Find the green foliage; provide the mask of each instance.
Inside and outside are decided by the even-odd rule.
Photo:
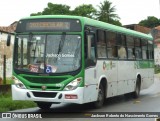
[[[156,65],[154,69],[155,70],[155,74],[156,74],[160,73],[160,66]]]
[[[34,102],[28,101],[13,101],[11,97],[11,93],[6,93],[8,94],[0,94],[0,112],[5,112],[14,110],[27,108],[36,107],[36,104]]]
[[[102,3],[100,3],[100,6],[98,6],[100,10],[101,11],[97,12],[98,20],[109,23],[114,24],[119,24],[121,23],[116,20],[120,19],[116,13],[115,14],[116,9],[114,5],[113,7],[112,4],[110,1],[106,0]]]
[[[70,6],[59,4],[54,4],[49,2],[47,7],[45,8],[44,9],[42,12],[34,13],[31,14],[31,16],[42,15],[66,15],[70,14]]]
[[[85,17],[93,18],[94,14],[95,16],[96,10],[91,4],[87,5],[83,4],[84,5],[81,5],[77,7],[72,11],[72,15],[84,16]]]
[[[42,12],[37,12],[39,13],[32,13],[31,16],[43,15],[42,14]]]
[[[111,20],[111,22],[110,23],[114,25],[121,26],[122,26],[121,22],[118,20]]]
[[[142,19],[139,23],[139,25],[151,28],[158,26],[160,24],[160,20],[157,18],[153,16],[148,16],[147,19],[143,20]]]
[[[101,2],[99,7],[100,11],[98,11],[90,4],[84,4],[80,5],[73,10],[70,10],[70,6],[59,4],[48,3],[47,7],[41,12],[36,13],[32,13],[31,16],[44,15],[74,15],[87,17],[101,21],[113,24],[120,26],[122,25],[118,19],[119,19],[118,15],[116,14],[115,13],[116,10],[114,5],[112,8],[112,3],[107,0],[105,0],[102,4]]]

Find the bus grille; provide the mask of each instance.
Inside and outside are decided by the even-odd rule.
[[[55,98],[57,94],[56,92],[36,92],[32,91],[33,95],[36,97],[49,98]]]
[[[53,84],[60,83],[68,78],[64,77],[66,78],[55,78],[57,77],[52,78],[40,77],[33,77],[23,76],[23,78],[32,83],[39,84]]]
[[[61,89],[61,87],[51,86],[47,86],[47,90],[57,90]],[[42,90],[42,86],[33,86],[29,85],[29,88],[35,90],[35,89]]]

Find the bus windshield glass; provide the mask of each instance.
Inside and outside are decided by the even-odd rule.
[[[81,60],[81,36],[79,35],[68,35],[64,34],[58,35],[18,35],[16,38],[15,44],[14,59],[14,69],[21,71],[24,71],[34,73],[60,73],[71,72],[79,69],[80,68]]]

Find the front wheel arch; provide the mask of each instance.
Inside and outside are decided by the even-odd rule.
[[[103,105],[106,97],[107,91],[107,82],[105,78],[101,79],[98,90],[98,94],[97,101],[94,102],[94,107],[97,108],[101,108]]]

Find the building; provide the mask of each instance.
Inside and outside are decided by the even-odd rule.
[[[133,30],[147,34],[149,34],[151,31],[151,29],[143,26],[141,26],[137,24],[133,24],[129,25],[124,25],[124,27],[129,29]]]
[[[155,47],[154,53],[155,61],[155,65],[156,65],[160,66],[160,26],[156,26],[158,27],[153,28],[151,32],[152,35],[154,39]]]
[[[13,49],[14,35],[15,27],[16,29],[17,22],[15,22],[9,26],[5,27],[0,27],[0,78],[4,79],[3,78],[3,75],[4,69],[3,65],[4,61],[4,54],[6,57],[6,77],[9,78],[12,76],[12,57]],[[11,46],[7,47],[6,44],[6,42],[8,34],[11,34]]]

